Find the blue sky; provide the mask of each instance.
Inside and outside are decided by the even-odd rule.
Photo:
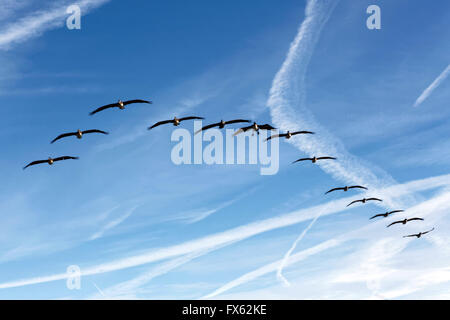
[[[175,299],[226,298],[403,299],[450,298],[449,218],[450,204],[449,80],[448,1],[312,1],[226,1],[145,1],[85,0],[78,2],[82,9],[81,30],[67,30],[65,22],[70,1],[5,1],[0,6],[0,93],[2,100],[0,123],[2,182],[0,189],[0,298],[5,299]],[[280,141],[280,170],[276,175],[261,176],[259,165],[174,165],[169,157],[175,144],[170,139],[173,127],[161,127],[150,132],[145,129],[154,122],[175,116],[196,115],[205,117],[207,123],[238,117],[272,124],[282,130],[314,130],[317,135]],[[369,186],[368,196],[383,197],[383,203],[346,208],[347,202],[367,195],[356,191],[323,195],[329,188],[357,183]],[[372,221],[367,218],[390,209],[406,209],[398,218],[421,216],[426,221],[385,229],[394,218]],[[96,107],[122,99],[151,99],[153,105],[135,105],[123,110],[108,110],[91,117],[87,114]],[[58,134],[80,128],[109,130],[110,136],[95,135],[48,144]],[[65,154],[79,156],[80,160],[21,169],[29,161]],[[336,163],[290,165],[298,157],[326,154],[338,156]],[[82,273],[80,290],[69,290],[66,285],[66,268],[78,264]],[[373,3],[381,8],[381,30],[368,30],[366,8]],[[418,240],[401,238],[406,234],[432,229],[436,230]],[[182,126],[192,131],[192,122]]]

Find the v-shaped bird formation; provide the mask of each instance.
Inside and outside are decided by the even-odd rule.
[[[152,104],[152,101],[137,99],[124,101],[120,100],[115,103],[108,104],[97,108],[88,114],[92,115],[96,114],[107,109],[116,108],[124,110],[126,105],[137,104]],[[65,138],[73,136],[80,140],[86,134],[94,134],[108,135],[108,132],[98,129],[93,129],[83,130],[78,129],[77,131],[64,133],[60,134],[50,142],[52,144],[57,141]],[[267,130],[269,131],[277,129],[269,124],[259,124],[253,121],[253,124],[239,128],[233,135],[233,137],[243,132],[253,131],[252,136],[255,132],[259,135],[261,130]],[[187,116],[178,118],[176,116],[172,119],[159,121],[147,128],[150,130],[161,125],[170,124],[174,126],[179,126],[183,121],[192,120],[203,120],[203,117],[195,116]],[[204,126],[199,130],[197,130],[194,134],[216,127],[220,129],[233,124],[244,123],[251,123],[251,120],[241,119],[225,120]],[[55,158],[49,157],[44,160],[36,160],[27,164],[23,169],[40,164],[45,164],[52,165],[56,162],[67,160],[73,160],[80,159],[76,156],[60,156]],[[303,130],[301,131],[286,131],[286,133],[273,134],[264,140],[267,141],[277,138],[284,138],[287,140],[297,135],[310,135],[315,134],[315,132]],[[337,160],[336,157],[323,155],[321,156],[316,156],[300,158],[292,162],[293,164],[301,162],[310,161],[314,164],[326,160]],[[367,187],[359,185],[350,185],[352,186],[336,187],[329,190],[324,195],[334,192],[339,191],[346,192],[353,189],[361,189],[367,191]],[[357,203],[365,204],[369,202],[382,202],[382,199],[374,197],[352,200],[346,207],[349,207]],[[387,225],[387,228],[397,224],[404,225],[411,221],[424,221],[424,219],[419,217],[415,217],[394,221]],[[396,213],[404,212],[404,210],[393,210],[383,213],[377,214],[368,219],[370,220],[381,217],[386,218]],[[415,234],[405,235],[404,238],[411,237],[419,238],[424,235],[434,230],[434,228],[426,231]]]

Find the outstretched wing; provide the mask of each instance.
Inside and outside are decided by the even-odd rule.
[[[235,136],[240,133],[245,132],[248,130],[252,129],[253,127],[253,125],[245,127],[243,127],[236,131],[233,135],[234,136]]]
[[[52,160],[56,162],[57,161],[65,160],[74,159],[79,159],[78,157],[68,156],[60,156],[62,157],[58,157]]]
[[[139,99],[135,99],[133,100],[129,100],[122,103],[125,105],[136,103],[143,103],[152,104],[152,101],[143,100]]]
[[[356,185],[355,186],[351,186],[347,187],[350,189],[357,188],[368,190],[369,189],[363,186]]]
[[[344,190],[344,188],[342,187],[339,187],[331,189],[324,194],[327,194],[334,191],[340,190]]]
[[[419,235],[417,234],[413,234],[409,235],[403,236],[403,238],[410,237],[416,237]]]
[[[150,127],[148,127],[148,130],[150,130],[158,126],[169,123],[173,123],[175,121],[173,120],[163,120],[165,121],[160,121],[156,123]]]
[[[384,216],[384,214],[378,214],[373,216],[369,219],[373,219],[377,217]]]
[[[91,130],[86,130],[81,133],[85,134],[94,133],[99,133],[107,135],[110,133],[101,130],[95,129],[89,129]]]
[[[362,200],[355,200],[353,201],[347,205],[347,207],[353,204],[358,202],[362,202]]]
[[[400,212],[404,212],[404,210],[394,210],[392,211],[391,211],[387,214],[391,214]]]
[[[397,221],[393,222],[390,224],[386,226],[389,227],[395,224],[402,223],[404,222],[402,221]]]
[[[72,133],[65,133],[58,136],[54,139],[51,142],[51,144],[60,139],[70,136],[76,135],[76,133],[74,132],[70,132]]]
[[[240,119],[236,119],[234,120],[226,121],[225,124],[229,124],[240,123],[246,122],[248,123],[252,121],[248,120]]]
[[[205,118],[201,117],[193,116],[187,116],[189,117],[184,117],[179,119],[180,122],[186,120],[192,120],[197,119],[201,120]]]
[[[296,163],[301,161],[312,160],[312,158],[302,158],[298,159],[292,162],[292,163]]]
[[[271,140],[272,138],[283,137],[287,136],[287,134],[274,134],[276,135],[271,135],[271,136],[265,139],[265,141]]]
[[[370,201],[370,200],[375,201],[382,201],[380,202],[384,201],[378,198],[368,198],[365,200]]]
[[[290,133],[293,135],[302,134],[314,134],[314,132],[308,131],[298,131]]]
[[[208,130],[209,129],[220,125],[220,121],[219,123],[214,123],[203,127],[195,132],[194,134],[196,134],[202,131]]]
[[[273,127],[269,124],[265,124],[261,125],[258,125],[259,129],[268,130],[273,130],[277,129]]]
[[[39,160],[31,162],[24,167],[23,166],[23,170],[31,166],[43,163],[47,163],[49,161],[45,160]]]
[[[91,112],[90,115],[92,115],[108,108],[116,107],[120,104],[116,103],[112,103],[114,104],[110,104],[102,106]]]
[[[324,156],[326,157],[318,157],[317,160],[321,160],[326,159],[336,160],[336,158],[334,157]]]
[[[427,231],[423,232],[422,233],[422,234],[426,234],[433,231],[435,229],[433,226],[433,228]]]
[[[408,223],[410,221],[421,220],[419,221],[424,221],[424,219],[422,218],[418,218],[417,217],[413,218],[407,219]]]

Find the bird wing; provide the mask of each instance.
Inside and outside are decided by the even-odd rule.
[[[365,200],[370,201],[370,200],[377,201],[384,201],[378,198],[368,198]]]
[[[384,214],[378,214],[373,216],[369,219],[373,219],[377,217],[384,216]]]
[[[35,165],[48,162],[48,160],[39,160],[31,162],[24,167],[22,168],[24,169],[29,168],[27,167]]]
[[[404,212],[404,210],[393,210],[395,211],[390,211],[389,214],[397,213],[400,212]]]
[[[433,231],[435,228],[433,228],[427,231],[421,233],[423,234],[426,234]]]
[[[403,223],[403,221],[396,221],[394,222],[393,222],[386,227],[388,227],[392,226],[392,225],[400,223]]]
[[[339,187],[331,189],[324,194],[327,194],[334,191],[340,190],[344,190],[344,188],[342,187]]]
[[[369,189],[363,186],[356,185],[354,186],[347,187],[350,189],[354,188],[358,188],[367,190]]]
[[[301,162],[300,161],[312,160],[312,158],[302,158],[298,159],[291,163]]]
[[[248,120],[240,119],[236,119],[234,120],[226,121],[225,124],[229,124],[240,123],[246,122],[248,123],[252,121]]]
[[[173,123],[175,121],[173,120],[163,120],[165,121],[160,121],[156,123],[150,127],[148,127],[148,131],[149,130],[158,126],[169,123]]]
[[[79,159],[78,157],[68,156],[60,156],[62,157],[58,157],[52,160],[55,161],[59,161],[64,160],[75,159]]]
[[[407,219],[408,223],[410,221],[418,220],[423,221],[425,220],[422,218],[418,218],[417,217],[413,218]]]
[[[265,141],[272,140],[270,139],[280,137],[284,137],[288,134],[274,134],[276,135],[271,135],[271,136],[265,139]]]
[[[355,200],[353,201],[347,205],[347,207],[353,204],[353,203],[362,202],[362,200]]]
[[[214,123],[203,127],[195,132],[195,134],[196,134],[202,131],[215,127],[220,125],[220,121],[219,123]]]
[[[190,116],[186,117],[184,117],[179,119],[180,122],[186,120],[192,120],[197,119],[201,120],[205,118],[202,117]]]
[[[92,115],[108,108],[116,107],[120,104],[116,103],[112,103],[114,104],[110,104],[102,106],[91,112],[90,111],[90,115]]]
[[[122,103],[125,105],[136,103],[143,103],[152,104],[152,101],[143,100],[139,99],[135,99],[133,100],[129,100]]]
[[[76,135],[76,132],[72,132],[70,133],[65,133],[58,136],[54,139],[51,142],[51,144],[58,140],[63,138],[66,137]]]
[[[314,134],[314,132],[308,131],[298,131],[290,133],[293,135],[302,134]]]
[[[252,124],[251,126],[243,127],[236,131],[233,135],[234,136],[235,136],[240,133],[243,132],[245,132],[250,129],[254,127],[253,126]]]
[[[403,236],[404,238],[409,237],[416,237],[419,235],[417,234],[413,234],[409,235]]]
[[[336,160],[336,158],[334,157],[324,156],[326,157],[318,157],[317,160],[329,159]]]
[[[91,129],[89,130],[82,131],[83,134],[95,133],[99,133],[107,135],[110,133],[101,130],[95,129]]]
[[[262,125],[257,126],[260,128],[258,129],[268,130],[272,130],[277,129],[273,127],[269,124],[264,124]]]

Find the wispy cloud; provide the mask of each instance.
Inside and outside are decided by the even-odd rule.
[[[295,137],[289,140],[293,145],[310,156],[316,156],[329,155],[338,157],[338,161],[323,162],[319,164],[323,170],[336,179],[348,183],[364,184],[385,199],[383,206],[390,206],[399,205],[393,203],[388,194],[379,194],[379,189],[396,183],[392,177],[381,169],[358,158],[347,151],[342,142],[317,122],[314,116],[305,106],[306,94],[305,84],[306,72],[316,44],[319,38],[321,31],[339,1],[335,0],[318,1],[314,0],[309,0],[305,12],[305,17],[294,40],[291,44],[287,56],[280,69],[274,78],[267,103],[270,108],[272,119],[275,125],[282,130],[311,130],[317,133],[312,137]]]
[[[124,214],[110,221],[99,230],[90,237],[90,240],[94,240],[99,238],[103,236],[104,233],[113,228],[117,226],[127,219],[135,210],[138,207],[133,207]]]
[[[352,197],[347,197],[342,199],[331,201],[327,203],[309,208],[298,210],[290,213],[267,219],[258,221],[198,239],[185,242],[180,244],[146,252],[144,253],[82,269],[82,276],[98,274],[120,270],[190,253],[222,246],[246,239],[255,235],[295,224],[312,219],[321,211],[323,211],[322,216],[333,214],[347,210],[346,205]],[[390,194],[392,198],[401,197],[408,193],[431,189],[450,185],[450,175],[443,175],[435,177],[414,181],[389,187],[381,191]],[[60,280],[68,278],[66,273],[0,283],[0,289],[23,286]]]
[[[417,107],[425,101],[430,95],[447,77],[450,73],[450,63],[443,72],[428,86],[416,100],[413,107]]]
[[[52,29],[62,26],[65,22],[65,18],[68,17],[66,10],[69,5],[77,5],[81,8],[81,13],[85,14],[109,1],[110,0],[82,0],[74,2],[61,1],[46,10],[37,11],[17,21],[5,26],[0,34],[0,50],[8,50],[12,45],[23,42],[31,38],[36,37],[42,34],[46,31]]]

